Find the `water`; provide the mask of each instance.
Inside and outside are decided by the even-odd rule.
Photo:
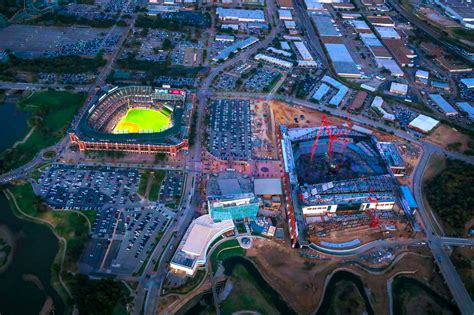
[[[338,271],[333,274],[328,283],[325,291],[322,303],[317,311],[316,315],[322,315],[327,314],[331,307],[332,300],[334,293],[335,288],[337,283],[341,281],[349,281],[355,284],[358,289],[360,294],[364,301],[366,312],[370,315],[374,315],[374,312],[367,296],[365,292],[363,283],[361,279],[356,275],[350,272],[346,271]]]
[[[8,96],[3,104],[0,104],[0,133],[2,136],[0,142],[0,152],[1,152],[13,146],[15,142],[24,138],[24,136],[28,133],[29,129],[27,125],[27,122],[29,114],[21,111],[16,107],[17,98],[15,97]]]
[[[20,219],[14,215],[5,196],[2,191],[0,195],[0,225],[6,225],[10,229],[14,236],[15,240],[13,256],[13,260],[6,270],[0,274],[0,314],[5,315],[30,314],[38,314],[42,307],[47,296],[51,297],[56,310],[55,314],[63,314],[65,310],[63,302],[57,293],[52,287],[50,283],[51,275],[51,269],[55,256],[58,251],[58,241],[48,227]],[[37,285],[29,281],[24,281],[23,275],[33,275],[38,278],[44,288],[40,289]]]

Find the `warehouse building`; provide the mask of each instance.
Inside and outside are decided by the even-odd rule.
[[[395,82],[392,82],[390,88],[390,93],[391,93],[405,97],[407,95],[408,89],[408,85]]]
[[[461,82],[469,89],[474,88],[474,78],[465,78],[461,79]]]
[[[464,26],[469,29],[474,29],[474,7],[471,1],[466,2],[462,0],[444,0],[446,1],[439,0],[435,0],[436,3],[445,10],[445,13],[449,16],[458,21]]]
[[[300,41],[298,41],[294,42],[294,44],[297,49],[303,60],[307,61],[311,61],[314,60],[312,56],[307,48],[304,43]]]
[[[279,9],[278,12],[280,21],[281,20],[293,20],[293,18],[292,14],[290,10]]]
[[[265,23],[265,18],[263,10],[254,10],[234,9],[230,9],[219,7],[216,9],[216,13],[219,17],[219,20],[226,22],[260,22]]]
[[[258,61],[265,61],[273,64],[279,66],[290,69],[293,65],[293,63],[277,58],[273,57],[263,54],[258,54],[253,58]]]
[[[468,117],[472,120],[474,120],[474,108],[470,103],[466,102],[457,102],[456,104],[458,108],[459,108],[468,115]]]
[[[254,37],[249,37],[249,38],[235,42],[235,43],[223,49],[217,56],[212,59],[215,61],[222,60],[226,60],[230,55],[248,47],[258,42],[258,38]]]
[[[349,52],[344,44],[336,44],[326,43],[325,47],[331,60],[335,70],[337,74],[343,77],[360,78],[361,74],[357,66]]]
[[[439,121],[432,118],[428,116],[420,114],[414,119],[410,122],[408,126],[423,133],[427,133],[434,129],[439,123]]]
[[[387,112],[383,107],[384,101],[380,96],[376,96],[373,101],[371,105],[371,107],[375,108],[375,109],[382,114],[383,118],[387,120],[393,121],[395,120],[395,116],[394,115]]]
[[[439,94],[429,94],[430,99],[432,100],[434,104],[438,106],[444,113],[447,116],[454,116],[458,114],[458,113],[451,104],[450,104]]]
[[[373,26],[392,27],[395,27],[395,23],[394,22],[391,18],[390,16],[368,16],[367,19]]]

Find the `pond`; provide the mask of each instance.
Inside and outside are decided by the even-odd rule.
[[[11,232],[14,240],[12,255],[12,260],[6,270],[0,274],[0,314],[5,315],[28,314],[38,314],[42,308],[47,298],[51,298],[57,315],[65,313],[65,307],[61,298],[51,285],[51,271],[53,262],[59,247],[57,239],[48,227],[28,221],[20,219],[14,214],[3,192],[0,195],[0,225],[6,225]]]
[[[28,117],[29,119],[29,114],[19,110],[16,105],[17,98],[13,96],[6,96],[4,103],[0,103],[0,133],[2,136],[0,142],[0,153],[7,149],[11,147],[19,140],[23,139],[29,130],[27,123]]]

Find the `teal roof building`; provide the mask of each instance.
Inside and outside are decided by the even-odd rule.
[[[256,219],[258,212],[260,203],[260,199],[255,197],[255,195],[251,193],[246,193],[244,194],[217,196],[212,196],[208,198],[208,208],[210,216],[216,223],[224,220],[233,220]]]

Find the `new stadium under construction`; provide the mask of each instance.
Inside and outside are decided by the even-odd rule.
[[[177,89],[156,88],[149,86],[127,86],[125,87],[115,87],[105,92],[101,92],[95,96],[87,112],[82,118],[77,128],[69,132],[70,142],[78,144],[80,151],[97,150],[125,151],[143,153],[164,153],[174,155],[179,151],[188,149],[188,138],[193,108],[193,97],[186,94],[185,90]]]
[[[393,160],[402,160],[395,148],[385,143],[381,147],[374,136],[345,127],[331,126],[325,126],[310,128],[288,128],[284,125],[280,126],[281,142],[285,171],[285,188],[288,197],[287,212],[293,246],[304,246],[310,244],[308,240],[313,236],[326,236],[329,228],[336,230],[351,227],[351,220],[380,230],[386,228],[397,219],[398,214],[393,209],[397,203],[410,216],[410,209],[405,209],[400,201],[400,189],[394,177]]]

